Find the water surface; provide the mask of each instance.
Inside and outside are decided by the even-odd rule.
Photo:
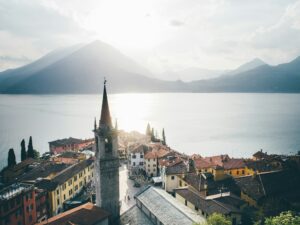
[[[162,94],[119,94],[109,95],[109,101],[113,119],[118,118],[119,129],[144,131],[148,122],[155,127],[160,135],[163,127],[166,131],[167,143],[176,150],[190,154],[198,153],[204,156],[228,153],[236,157],[250,157],[253,153],[261,148],[270,153],[281,153],[288,154],[300,150],[300,94],[238,94],[166,93]],[[69,137],[84,138],[89,138],[93,136],[92,130],[95,116],[99,119],[101,104],[101,95],[0,95],[0,166],[6,165],[7,153],[9,148],[13,147],[19,160],[20,144],[21,138],[26,138],[26,146],[30,135],[33,136],[34,147],[41,152],[48,151],[48,142],[56,139]]]

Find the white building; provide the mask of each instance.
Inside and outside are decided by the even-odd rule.
[[[130,152],[128,157],[129,161],[128,162],[128,166],[129,174],[132,175],[136,175],[143,172],[141,171],[144,171],[144,165],[145,161],[144,159],[144,155],[148,148],[148,146],[141,144],[134,146],[128,150]]]

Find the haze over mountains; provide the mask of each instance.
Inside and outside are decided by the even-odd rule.
[[[155,79],[155,75],[126,56],[111,46],[100,41],[96,41],[86,45],[78,45],[55,51],[28,65],[15,69],[11,69],[0,73],[0,93],[27,94],[50,94],[73,93],[99,93],[105,76],[109,82],[111,92],[219,92],[300,92],[300,56],[289,63],[273,66],[268,65],[259,59],[255,59],[245,64],[232,71],[212,71],[209,77],[210,71],[197,68],[193,68],[177,72],[178,78],[186,76],[191,77],[185,80],[200,79],[202,80],[186,82],[180,81],[170,81]]]

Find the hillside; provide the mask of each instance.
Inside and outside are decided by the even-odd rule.
[[[87,45],[63,55],[53,53],[29,65],[14,70],[10,70],[0,73],[0,93],[12,93],[16,94],[21,93],[39,94],[62,93],[99,93],[104,77],[108,78],[111,92],[144,92],[169,91],[175,91],[179,90],[180,82],[167,82],[151,78],[151,73],[120,52],[109,45],[99,41],[95,41]]]
[[[115,93],[132,92],[300,92],[300,56],[289,63],[281,64],[277,66],[271,66],[258,59],[255,59],[242,65],[236,69],[218,77],[188,82],[176,81],[167,81],[154,78],[153,74],[111,46],[100,41],[96,41],[86,45],[78,45],[55,51],[28,65],[15,69],[11,69],[0,73],[0,93],[11,94],[54,94],[99,93],[105,76],[110,84],[110,91]],[[184,72],[180,76],[184,77]],[[200,71],[197,67],[196,72]]]

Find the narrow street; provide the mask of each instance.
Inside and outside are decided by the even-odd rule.
[[[121,211],[120,209],[121,214],[127,210],[135,204],[134,195],[143,187],[138,188],[134,187],[134,181],[129,179],[128,178],[128,171],[126,167],[126,165],[122,164],[122,167],[120,167],[119,176],[120,174],[120,181],[119,179],[120,185],[120,195],[121,207]],[[128,197],[129,195],[129,199]]]

